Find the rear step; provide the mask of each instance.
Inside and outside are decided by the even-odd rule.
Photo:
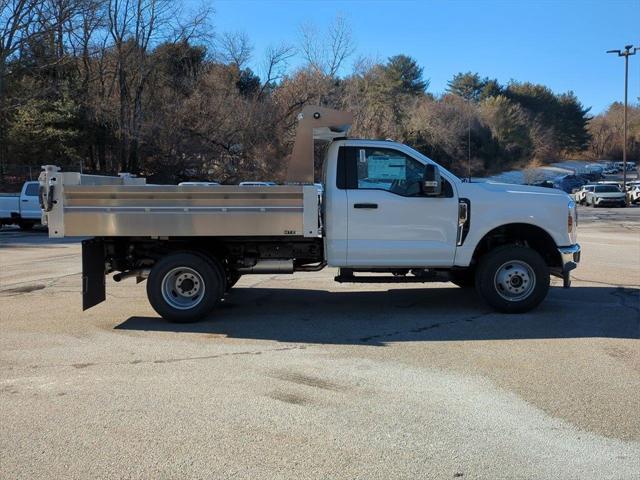
[[[444,272],[432,271],[425,271],[418,275],[390,275],[368,276],[354,276],[353,269],[339,269],[339,274],[333,278],[335,281],[341,283],[417,283],[440,282],[447,282],[450,280],[448,274]]]

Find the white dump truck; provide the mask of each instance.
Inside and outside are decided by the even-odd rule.
[[[295,144],[287,169],[288,184],[263,187],[146,185],[144,179],[125,175],[110,177],[65,173],[55,166],[45,166],[40,177],[44,221],[51,237],[93,237],[82,242],[84,310],[105,300],[105,276],[111,272],[117,282],[129,277],[147,281],[148,300],[159,315],[173,322],[194,321],[208,315],[242,275],[317,271],[327,266],[339,268],[335,281],[391,283],[449,281],[462,287],[474,286],[485,301],[500,312],[526,312],[539,305],[548,293],[551,274],[564,279],[564,287],[570,286],[569,272],[579,264],[580,248],[576,241],[577,215],[574,201],[560,190],[503,184],[465,182],[414,149],[392,141],[354,139],[346,137],[352,118],[348,113],[307,105],[299,116]],[[321,195],[314,181],[314,141],[329,142],[324,160]]]

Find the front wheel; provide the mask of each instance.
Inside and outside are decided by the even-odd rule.
[[[167,256],[158,261],[151,270],[147,284],[147,293],[150,304],[158,314],[165,319],[173,322],[184,323],[199,320],[211,311],[217,304],[225,291],[224,277],[218,263],[198,254],[189,252],[179,252]]]
[[[544,260],[535,250],[521,246],[510,245],[497,248],[481,258],[476,277],[476,288],[481,297],[490,305],[498,311],[506,313],[524,313],[538,306],[546,296],[549,288],[550,278],[549,269]]]

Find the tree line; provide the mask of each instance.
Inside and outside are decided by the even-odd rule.
[[[515,81],[504,84],[472,72],[454,74],[444,95],[432,95],[422,66],[402,53],[381,61],[354,57],[356,48],[349,24],[339,15],[324,32],[309,24],[301,26],[297,45],[275,44],[263,52],[255,52],[247,35],[240,32],[212,33],[210,10],[180,12],[181,3],[168,0],[0,0],[0,183],[5,189],[24,180],[30,167],[33,176],[43,164],[58,164],[69,170],[100,173],[133,172],[162,184],[194,179],[230,183],[255,179],[281,180],[294,137],[297,114],[306,103],[348,110],[355,114],[352,136],[393,139],[409,144],[458,174],[478,175],[568,157],[617,158],[621,147],[620,106],[616,103],[605,113],[593,118],[572,92],[557,94],[544,85]],[[640,156],[640,113],[636,106],[631,112],[630,159]],[[295,56],[304,60],[297,69],[288,68]],[[261,65],[255,72],[248,65]]]

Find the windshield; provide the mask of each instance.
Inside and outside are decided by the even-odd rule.
[[[618,193],[621,191],[615,186],[597,186],[595,190],[596,192],[605,193]]]
[[[430,161],[436,164],[440,168],[441,172],[446,172],[446,174],[460,181],[462,180],[457,176],[451,172],[435,161],[416,150],[406,145],[402,144],[402,147],[409,150],[411,155],[415,157],[421,158],[426,161]]]

